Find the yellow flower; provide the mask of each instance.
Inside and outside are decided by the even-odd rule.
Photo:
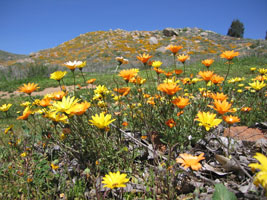
[[[50,79],[56,80],[59,81],[67,74],[67,71],[57,71],[51,74],[50,75]]]
[[[28,153],[24,152],[19,155],[22,157],[26,157],[28,155],[26,154]]]
[[[186,60],[190,58],[189,55],[187,55],[181,54],[183,55],[179,55],[177,58],[180,62],[185,63]]]
[[[256,71],[257,68],[256,67],[252,67],[251,69],[250,67],[250,71],[253,71],[251,72]]]
[[[24,102],[19,105],[23,107],[28,107],[31,103],[28,101]]]
[[[196,120],[200,122],[199,125],[199,126],[203,126],[207,129],[205,130],[209,131],[211,127],[212,128],[220,124],[222,120],[220,119],[216,119],[216,114],[215,114],[208,112],[201,112],[199,111],[197,115],[197,116]]]
[[[4,104],[0,107],[0,111],[5,112],[7,112],[12,105],[13,104]]]
[[[254,179],[254,184],[258,186],[259,184],[262,185],[267,191],[267,157],[260,153],[255,153],[257,154],[253,157],[256,159],[261,163],[253,163],[249,164],[249,168],[250,166],[254,172],[255,169],[259,169],[260,170],[256,175]]]
[[[185,154],[180,154],[178,155],[182,158],[176,158],[176,162],[179,163],[181,163],[184,168],[186,169],[190,167],[191,167],[192,170],[197,170],[201,169],[202,166],[201,165],[199,162],[201,160],[205,159],[204,154],[205,153],[202,153],[198,156],[194,156],[190,154],[184,153]]]
[[[159,68],[162,64],[162,62],[160,61],[153,61],[152,66],[152,67]]]
[[[231,51],[225,51],[219,56],[222,58],[224,58],[230,61],[235,57],[239,55],[239,52],[234,52],[233,50]]]
[[[261,75],[263,75],[267,73],[267,69],[263,68],[262,68],[258,69],[258,70]]]
[[[106,87],[105,85],[98,85],[94,91],[95,94],[106,95],[110,93],[110,92]]]
[[[54,102],[52,106],[53,106],[52,110],[56,110],[56,111],[65,113],[70,114],[70,108],[72,108],[79,100],[74,97],[71,98],[69,95],[67,98],[64,96],[61,101]]]
[[[57,170],[59,167],[60,166],[53,164],[55,163],[51,163],[51,167],[53,170]]]
[[[69,118],[65,115],[61,113],[59,113],[56,111],[49,111],[45,112],[45,113],[44,117],[51,119],[53,121],[58,123],[59,122],[66,123],[64,124],[68,123],[67,119]]]
[[[249,85],[253,88],[258,91],[262,89],[262,88],[266,86],[266,85],[263,81],[261,82],[257,80],[258,81],[252,82],[254,83],[249,83]]]
[[[228,79],[228,83],[233,83],[240,82],[246,79],[244,77],[240,78],[242,77],[236,77],[234,78],[233,78],[229,80]]]
[[[4,133],[6,134],[10,131],[12,131],[12,129],[14,126],[15,125],[10,125],[9,127],[5,129]]]
[[[112,116],[109,114],[108,113],[105,117],[104,112],[101,112],[100,115],[96,114],[95,116],[92,116],[92,120],[88,120],[92,123],[91,124],[99,128],[100,129],[105,129],[108,125],[114,121],[115,121],[115,119],[111,119]]]
[[[36,87],[38,86],[38,84],[30,83],[26,84],[22,84],[24,85],[19,87],[19,92],[23,92],[29,94],[29,95],[34,91],[40,87]]]
[[[78,61],[76,65],[77,68],[79,68],[79,70],[83,70],[81,69],[86,66],[86,61],[82,62],[83,61]]]
[[[108,172],[110,173],[108,174],[106,174],[104,178],[103,176],[103,180],[102,183],[106,185],[103,186],[111,189],[115,188],[126,187],[126,185],[125,184],[130,180],[126,178],[127,174],[123,174],[123,172],[121,175],[119,171],[117,171],[117,173]]]

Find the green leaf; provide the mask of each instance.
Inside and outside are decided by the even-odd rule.
[[[213,193],[212,200],[237,200],[237,198],[234,193],[228,190],[227,187],[226,187],[222,184],[215,184],[215,192]]]

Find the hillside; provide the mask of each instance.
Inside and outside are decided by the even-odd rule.
[[[167,65],[172,62],[169,58],[170,52],[166,51],[165,47],[172,43],[173,44],[182,45],[184,48],[179,52],[191,54],[191,62],[198,59],[208,57],[215,57],[223,51],[232,49],[238,51],[243,55],[267,55],[267,41],[261,40],[243,39],[224,36],[211,31],[204,30],[197,28],[181,28],[177,29],[167,28],[161,31],[127,31],[119,29],[115,30],[90,32],[82,34],[75,38],[65,42],[53,48],[42,50],[38,52],[29,54],[31,55],[25,60],[29,63],[33,63],[47,65],[61,65],[65,62],[71,60],[86,60],[89,67],[90,65],[89,71],[104,70],[116,65],[115,57],[122,56],[130,60],[131,67],[137,67],[141,64],[137,61],[136,56],[140,53],[146,52],[154,56],[154,59],[160,59]],[[6,66],[14,65],[21,60],[14,59],[11,61],[4,61],[1,57],[0,59],[2,64]]]
[[[15,54],[8,52],[0,50],[0,66],[1,64],[4,65],[11,65],[18,62],[22,62],[23,60],[26,61],[24,60],[30,57],[26,55],[16,54]]]

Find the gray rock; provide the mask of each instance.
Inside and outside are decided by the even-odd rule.
[[[157,47],[156,52],[165,53],[167,51],[165,47],[163,46],[158,48]]]
[[[176,29],[171,28],[167,28],[163,30],[163,35],[167,37],[171,37],[175,35],[177,36],[179,34],[174,30]]]
[[[149,42],[152,46],[154,44],[158,44],[158,41],[156,37],[151,37],[149,38]]]

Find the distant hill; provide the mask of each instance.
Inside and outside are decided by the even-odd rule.
[[[29,58],[29,56],[28,55],[16,54],[0,50],[0,64],[9,65],[16,63],[17,61],[22,59]]]
[[[60,65],[70,60],[78,60],[87,61],[89,71],[95,71],[100,69],[104,70],[116,65],[115,57],[122,56],[130,60],[129,67],[136,67],[140,66],[140,62],[135,58],[139,54],[145,52],[153,55],[152,59],[159,59],[164,62],[165,66],[173,62],[170,58],[170,52],[164,48],[170,44],[180,45],[183,46],[179,53],[191,54],[191,58],[190,62],[194,62],[194,60],[209,58],[216,58],[222,51],[229,50],[234,50],[239,51],[241,55],[259,55],[257,56],[267,55],[267,41],[263,40],[243,39],[221,35],[212,31],[204,30],[197,28],[167,28],[163,30],[149,31],[127,31],[119,29],[115,30],[90,32],[82,34],[75,38],[65,42],[53,48],[41,50],[39,52],[31,53],[29,57],[22,55],[22,57],[16,57],[14,53],[10,55],[12,59],[6,60],[3,58],[6,56],[0,56],[0,64],[6,66],[15,65],[24,61],[30,63],[48,65]]]

